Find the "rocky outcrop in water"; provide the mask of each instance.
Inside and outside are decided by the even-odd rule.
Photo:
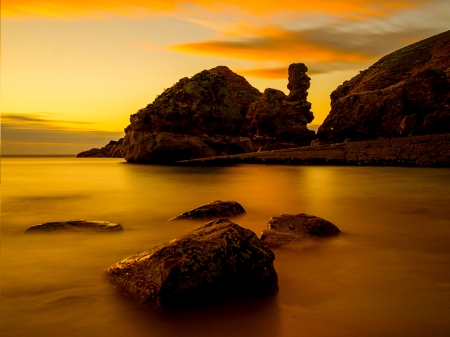
[[[231,297],[266,294],[278,290],[277,275],[273,265],[274,255],[269,249],[262,246],[260,241],[252,231],[243,228],[225,219],[210,222],[179,238],[170,242],[132,256],[117,263],[106,270],[105,275],[113,285],[133,299],[146,306],[161,306],[165,307],[194,306],[204,302],[208,302]]]
[[[25,230],[22,234],[39,233],[52,232],[56,231],[79,232],[93,231],[96,232],[112,232],[121,231],[124,229],[120,224],[107,222],[108,221],[98,221],[76,220],[70,220],[66,221],[54,222],[49,222],[32,226]]]
[[[346,139],[355,140],[397,137],[428,134],[448,133],[450,129],[450,30],[403,48],[384,57],[366,70],[340,86],[331,94],[331,111],[318,131],[318,137],[323,142],[340,142]]]
[[[82,152],[77,155],[77,157],[105,157],[122,158],[122,156],[120,152],[120,148],[123,142],[123,138],[122,138],[117,141],[115,141],[111,140],[108,144],[101,148],[92,148],[91,150],[85,151]]]
[[[301,243],[303,241],[317,237],[324,237],[333,236],[339,234],[340,232],[339,228],[330,222],[319,217],[302,213],[298,214],[283,214],[270,219],[267,225],[267,229],[262,232],[260,238],[263,245],[267,247],[277,247]]]
[[[224,201],[216,200],[206,204],[183,213],[169,220],[186,219],[200,219],[223,218],[230,217],[244,214],[246,213],[244,209],[238,202],[234,201]]]
[[[315,136],[315,132],[308,129],[306,125],[311,122],[314,118],[313,114],[310,109],[311,105],[307,100],[307,91],[310,86],[310,78],[306,75],[307,67],[302,63],[295,63],[290,65],[288,71],[289,75],[287,88],[291,91],[287,97],[282,91],[269,88],[265,90],[261,98],[257,101],[251,104],[247,113],[244,127],[245,133],[252,138],[253,143],[263,147],[264,149],[271,144],[288,143],[284,146],[280,146],[274,148],[292,147],[303,145],[309,145],[311,141]]]
[[[130,117],[131,124],[125,129],[125,136],[121,151],[124,158],[129,162],[172,162],[177,160],[207,157],[224,154],[245,152],[240,146],[240,130],[243,120],[239,107],[225,77],[220,72],[204,70],[190,78],[183,78],[172,87],[166,90],[160,95],[153,102]]]

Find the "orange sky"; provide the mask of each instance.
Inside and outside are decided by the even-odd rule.
[[[309,97],[315,117],[313,124],[321,124],[329,111],[329,95],[336,87],[373,63],[386,54],[413,42],[447,30],[450,19],[450,2],[439,0],[403,1],[377,1],[355,0],[345,2],[324,0],[308,1],[289,0],[280,2],[224,0],[213,1],[151,0],[110,1],[102,0],[71,0],[67,1],[45,0],[2,0],[2,55],[1,72],[2,154],[75,153],[94,147],[101,147],[111,140],[122,136],[130,115],[153,101],[162,90],[174,84],[178,79],[218,65],[225,65],[245,77],[260,90],[271,87],[287,92],[287,68],[290,63],[303,61],[308,67],[312,81]]]

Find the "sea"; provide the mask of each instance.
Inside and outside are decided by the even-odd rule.
[[[128,164],[123,159],[56,157],[3,157],[1,163],[1,275],[0,336],[5,337],[101,336],[116,337],[250,337],[417,336],[450,337],[450,168],[341,166],[301,166],[245,164],[215,167]],[[167,221],[172,217],[213,200],[235,200],[245,208],[247,214],[229,219],[259,235],[271,217],[286,213],[290,214],[305,213],[321,217],[337,225],[343,233],[335,237],[317,240],[293,247],[273,249],[280,290],[272,296],[226,300],[220,303],[180,310],[145,309],[112,287],[102,275],[108,267],[125,258],[181,236],[206,222],[201,220]],[[21,235],[25,229],[36,224],[70,219],[103,220],[121,224],[125,230],[119,233],[53,233]]]

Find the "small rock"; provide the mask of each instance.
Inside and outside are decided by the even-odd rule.
[[[86,231],[105,232],[109,232],[120,231],[124,229],[120,224],[103,221],[97,221],[75,220],[67,220],[69,221],[53,222],[49,222],[32,226],[25,230],[22,234],[37,233],[59,231],[82,232]]]
[[[93,148],[89,150],[85,151],[82,152],[77,155],[77,157],[103,157],[122,158],[120,151],[121,146],[123,142],[123,138],[122,138],[117,141],[115,141],[111,140],[108,144],[101,148]]]
[[[193,306],[203,303],[231,297],[250,295],[258,295],[272,293],[278,289],[276,272],[273,265],[274,255],[270,249],[264,247],[253,232],[238,225],[226,219],[219,219],[208,223],[185,235],[162,245],[127,258],[117,263],[106,270],[105,274],[111,283],[126,294],[143,305],[148,306],[179,307]]]
[[[324,237],[336,235],[340,233],[339,228],[330,222],[319,217],[302,213],[298,214],[284,214],[270,219],[267,225],[268,229],[262,231],[260,239],[264,246],[271,247],[283,246],[294,243],[298,243],[316,237]]]
[[[206,219],[228,217],[235,216],[246,213],[243,207],[238,203],[234,201],[224,201],[216,200],[206,204],[183,213],[175,217],[170,219],[169,221],[173,220],[184,219]]]

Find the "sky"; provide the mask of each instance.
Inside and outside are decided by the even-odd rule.
[[[308,99],[311,103],[315,118],[311,124],[314,129],[323,122],[330,110],[330,93],[346,80],[350,79],[385,55],[409,44],[448,30],[450,26],[450,0],[382,0],[378,1],[358,0],[341,1],[327,0],[304,1],[300,0],[271,1],[261,0],[197,0],[193,1],[173,0],[68,0],[1,0],[1,79],[2,154],[74,154],[95,147],[100,147],[123,136],[123,130],[129,123],[129,116],[153,101],[160,93],[183,77],[190,77],[203,70],[222,65],[245,77],[250,83],[261,91],[269,87],[287,92],[287,69],[290,63],[306,63],[311,81]]]

